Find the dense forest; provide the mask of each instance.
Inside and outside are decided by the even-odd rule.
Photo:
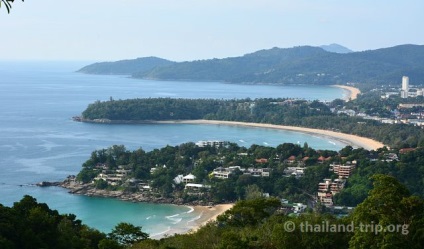
[[[414,147],[424,145],[424,131],[418,127],[404,124],[391,125],[372,120],[365,120],[359,117],[349,117],[345,115],[338,115],[331,112],[330,108],[345,104],[341,100],[335,100],[329,106],[317,101],[310,102],[302,100],[278,99],[254,99],[229,100],[195,99],[148,98],[142,99],[99,101],[89,105],[81,116],[87,121],[99,119],[106,119],[116,121],[147,121],[203,119],[250,122],[297,126],[330,130],[372,138],[392,147]],[[358,108],[369,107],[376,101],[374,96],[374,102],[364,103],[361,99],[352,103]],[[376,105],[381,109],[387,110],[387,106],[380,103]]]
[[[344,84],[348,82],[358,82],[366,84],[392,84],[399,83],[402,75],[408,75],[412,82],[422,82],[424,78],[424,69],[421,63],[424,59],[424,46],[414,45],[401,45],[395,47],[343,54],[333,53],[318,47],[304,46],[289,48],[275,48],[259,51],[242,56],[222,59],[213,59],[174,63],[165,63],[165,65],[152,65],[148,71],[146,67],[136,68],[133,60],[104,64],[88,65],[82,72],[110,74],[114,72],[116,66],[116,73],[123,73],[120,69],[128,63],[130,70],[126,72],[137,78],[168,80],[215,81],[238,83],[265,83],[298,84]],[[89,72],[91,68],[95,70]]]

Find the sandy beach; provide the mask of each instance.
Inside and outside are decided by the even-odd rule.
[[[191,231],[194,231],[193,232],[197,230],[202,226],[206,225],[207,223],[211,221],[215,221],[218,216],[222,214],[226,211],[230,209],[235,205],[233,204],[217,204],[219,205],[211,206],[193,206],[194,210],[194,212],[196,212],[200,214],[200,218],[194,221],[195,225],[192,227]]]
[[[330,137],[336,140],[341,141],[352,146],[356,147],[360,147],[364,148],[368,150],[375,150],[386,145],[378,141],[368,138],[337,132],[325,130],[292,126],[275,125],[271,124],[253,123],[230,121],[208,120],[184,120],[180,121],[160,121],[156,123],[170,123],[193,124],[200,124],[223,125],[228,125],[239,126],[252,127],[274,129],[278,129],[299,132],[312,134],[324,137]]]
[[[357,88],[349,86],[341,85],[332,85],[335,87],[341,88],[346,90],[349,91],[349,96],[346,96],[345,99],[346,101],[351,100],[353,100],[357,98],[357,95],[361,93],[361,91]]]
[[[157,234],[150,237],[153,239],[159,239],[176,234],[183,234],[195,232],[201,227],[205,225],[211,221],[215,221],[218,216],[228,210],[232,208],[234,204],[220,204],[212,206],[192,206],[193,210],[193,214],[194,214],[196,218],[188,222],[183,224],[179,227],[175,227],[163,233]]]

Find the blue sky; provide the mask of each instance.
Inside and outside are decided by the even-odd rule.
[[[237,56],[263,49],[278,47],[284,48],[302,45],[311,45],[316,46],[333,43],[338,43],[356,51],[386,47],[402,44],[423,44],[424,32],[420,31],[424,22],[424,0],[244,0],[118,0],[77,0],[69,1],[47,0],[27,0],[23,3],[15,1],[11,14],[8,15],[4,6],[0,10],[1,29],[0,34],[2,45],[0,60],[75,60],[106,61],[149,56],[154,56],[179,61]]]

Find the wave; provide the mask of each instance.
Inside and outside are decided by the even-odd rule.
[[[170,230],[171,232],[171,228],[169,225],[166,230],[162,232],[157,233],[152,235],[150,235],[150,237],[154,237],[168,233]]]
[[[240,139],[239,142],[244,143],[245,143],[245,141]]]
[[[263,142],[264,145],[270,145],[266,142]]]
[[[173,225],[180,223],[183,219],[184,218],[172,218],[168,219],[171,220]]]
[[[175,218],[180,215],[182,214],[180,213],[178,214],[177,214],[169,216],[165,216],[165,218],[173,222],[172,223],[172,224],[176,224],[182,221],[183,218]]]
[[[187,221],[187,225],[189,225],[190,222],[194,222],[202,217],[203,213],[203,210],[198,216],[194,217],[194,218]]]
[[[186,212],[187,214],[193,212],[194,210],[194,208],[190,206],[189,205],[190,210]]]
[[[180,213],[177,214],[169,216],[165,216],[165,218],[169,219],[173,219],[172,218],[180,215]]]
[[[148,217],[145,219],[148,220],[155,217],[157,215],[153,215]]]
[[[328,143],[335,145],[336,145],[336,143],[332,141],[328,141]]]

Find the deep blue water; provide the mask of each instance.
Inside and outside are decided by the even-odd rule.
[[[120,221],[126,221],[143,226],[145,231],[154,234],[179,226],[184,226],[196,216],[188,207],[123,202],[118,200],[85,197],[72,195],[59,188],[39,188],[28,185],[41,181],[58,181],[79,171],[82,163],[88,158],[93,150],[105,148],[114,144],[123,144],[130,149],[142,148],[146,150],[150,150],[168,145],[176,145],[184,142],[204,140],[229,140],[247,146],[254,144],[274,146],[285,142],[300,143],[308,142],[311,147],[337,150],[345,146],[340,142],[300,133],[267,129],[226,126],[177,124],[103,125],[72,122],[71,117],[80,114],[88,104],[98,100],[152,97],[205,98],[217,98],[230,99],[234,98],[283,97],[330,100],[343,97],[347,94],[344,90],[332,87],[256,85],[242,85],[211,82],[185,82],[138,80],[128,78],[124,76],[102,76],[73,73],[85,63],[43,62],[0,62],[0,203],[9,206],[21,199],[23,195],[29,194],[63,213],[73,213],[85,223],[106,232]]]

